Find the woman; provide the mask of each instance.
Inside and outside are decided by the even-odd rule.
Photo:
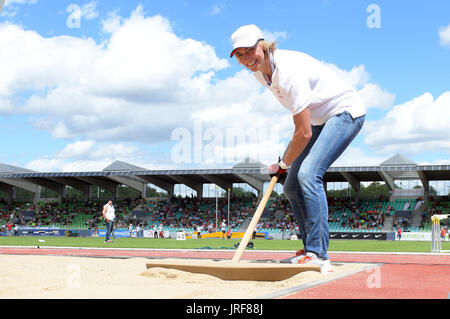
[[[246,25],[236,30],[231,37],[233,49],[229,57],[236,56],[238,62],[250,70],[261,84],[271,90],[280,103],[292,113],[295,129],[292,138],[282,158],[275,164],[271,165],[269,169],[271,176],[278,175],[280,183],[284,183],[284,192],[291,205],[301,232],[303,247],[289,262],[304,264],[320,264],[324,273],[333,271],[327,253],[329,244],[328,209],[326,194],[323,185],[323,177],[326,171],[331,165],[344,151],[361,129],[365,118],[365,107],[363,101],[352,87],[317,60],[306,54],[300,52],[276,49],[275,43],[266,42],[259,28],[254,25]]]

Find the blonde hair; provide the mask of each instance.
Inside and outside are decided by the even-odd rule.
[[[273,52],[276,48],[276,42],[268,42],[264,40],[259,40],[255,45],[255,47],[261,44],[262,46],[265,57],[268,57],[270,52]],[[238,55],[236,54],[235,56],[239,63],[242,63]]]
[[[276,42],[269,42],[264,40],[260,40],[259,43],[261,43],[264,51],[265,55],[268,55],[271,50],[273,52],[276,48]]]

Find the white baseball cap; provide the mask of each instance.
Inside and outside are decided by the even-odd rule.
[[[249,48],[255,46],[259,40],[264,40],[262,32],[256,25],[252,24],[250,25],[246,25],[239,28],[231,35],[233,49],[230,55],[231,58],[234,54],[236,49],[241,48]]]

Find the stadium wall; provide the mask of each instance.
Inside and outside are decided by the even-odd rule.
[[[105,237],[105,229],[100,229],[95,233],[90,230],[69,230],[56,228],[32,227],[24,227],[18,229],[18,236],[55,236],[78,237]],[[395,232],[330,232],[330,239],[335,240],[398,240]],[[431,241],[431,233],[425,233],[403,232],[401,240],[422,241]],[[266,232],[256,232],[256,239],[290,240],[290,236],[279,234],[270,234]],[[126,238],[130,238],[129,229],[114,229],[114,237]],[[138,237],[153,238],[153,231],[144,230],[138,235],[134,230],[131,237]],[[201,234],[201,238],[222,238],[222,232],[210,233]],[[164,238],[177,238],[177,232],[166,232],[164,234]],[[242,232],[233,232],[230,238],[242,238],[244,233]],[[195,238],[190,232],[186,232],[186,239]],[[0,234],[1,235],[8,235],[6,234]]]

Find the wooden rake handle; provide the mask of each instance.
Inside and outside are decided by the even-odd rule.
[[[257,223],[258,223],[270,196],[278,179],[278,176],[273,176],[270,182],[269,186],[260,202],[244,235],[242,240],[239,245],[232,259],[232,262],[239,262],[243,254],[243,253],[247,246],[251,236],[256,228]]]

